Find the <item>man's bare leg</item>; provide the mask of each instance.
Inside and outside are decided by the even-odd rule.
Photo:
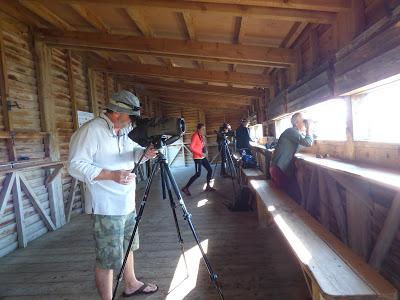
[[[140,288],[144,283],[138,280],[137,280],[134,269],[134,261],[133,252],[130,252],[126,264],[124,272],[124,277],[125,287],[124,291],[126,294],[130,294],[134,292]],[[149,292],[153,291],[157,289],[157,286],[152,284],[148,284],[150,285],[144,289],[144,292]]]
[[[96,285],[98,292],[102,300],[111,300],[112,298],[113,276],[113,270],[107,269],[103,269],[96,267],[95,273],[95,277]]]

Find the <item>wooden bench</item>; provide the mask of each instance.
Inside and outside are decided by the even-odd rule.
[[[271,186],[269,181],[261,180],[250,180],[250,187],[256,194],[259,222],[265,222],[269,220],[275,223],[300,263],[313,299],[397,299],[398,295],[397,290],[371,267],[353,252],[288,196],[282,191]]]

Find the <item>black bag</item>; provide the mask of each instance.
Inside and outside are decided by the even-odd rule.
[[[255,158],[251,155],[247,154],[242,156],[242,167],[246,169],[247,168],[257,168],[257,162]]]
[[[233,206],[231,209],[233,211],[248,211],[252,210],[251,201],[251,191],[249,187],[245,186],[241,187],[239,195],[236,196],[234,205]]]

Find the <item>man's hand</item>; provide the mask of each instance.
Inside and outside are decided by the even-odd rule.
[[[306,133],[310,135],[312,134],[313,122],[309,120],[308,120],[306,124],[305,123],[306,129]]]
[[[130,171],[121,170],[117,170],[115,171],[111,171],[112,175],[112,180],[120,184],[126,185],[130,184],[136,179],[136,175],[135,174],[130,172]]]
[[[112,171],[103,169],[99,175],[94,179],[97,180],[111,180],[116,182],[120,184],[127,185],[131,183],[136,179],[136,175],[130,171],[128,170],[118,170]]]
[[[148,160],[149,159],[156,157],[157,153],[157,151],[154,147],[154,145],[151,145],[146,152],[145,156]]]

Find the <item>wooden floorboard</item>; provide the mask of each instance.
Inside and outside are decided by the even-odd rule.
[[[229,202],[232,197],[232,186],[230,180],[217,178],[215,182],[216,193],[207,193],[202,191],[204,175],[191,187],[192,197],[185,197],[185,202],[193,217],[193,221],[201,241],[208,241],[207,255],[219,278],[226,299],[308,299],[307,289],[298,264],[275,228],[260,229],[257,225],[257,214],[253,212],[230,212],[223,203]],[[71,222],[59,230],[49,233],[30,243],[27,248],[18,250],[0,259],[0,299],[98,299],[94,283],[94,254],[90,217],[85,215],[73,218]],[[134,299],[196,299],[207,300],[219,299],[210,280],[204,264],[200,261],[197,278],[193,287],[180,296],[166,298],[181,255],[169,201],[162,201],[159,180],[156,178],[145,210],[140,228],[140,249],[135,255],[137,274],[142,280],[156,282],[160,288],[159,292],[150,296],[139,296]],[[181,227],[186,251],[189,255],[197,248],[187,222],[182,219],[182,211],[178,205],[177,212]],[[174,169],[175,178],[181,186],[193,173],[193,167]],[[144,191],[141,184],[138,188],[138,199]],[[198,201],[208,199],[204,206],[198,207]],[[185,290],[181,284],[176,291]],[[190,255],[189,260],[194,260]]]

